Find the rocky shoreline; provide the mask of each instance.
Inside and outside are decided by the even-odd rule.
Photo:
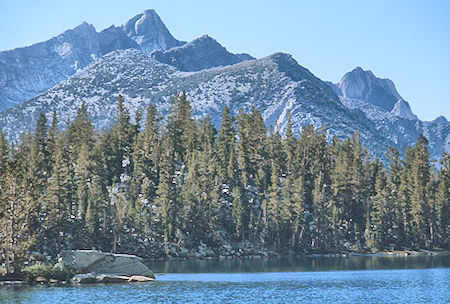
[[[25,276],[21,279],[20,277],[10,279],[0,280],[0,285],[46,284],[55,285],[102,283],[120,283],[149,282],[155,280],[155,275],[144,262],[143,259],[134,255],[122,254],[106,253],[95,250],[72,250],[70,251],[64,251],[59,254],[57,263],[53,265],[44,265],[38,264],[24,269]]]
[[[331,257],[397,257],[420,256],[450,255],[450,251],[410,250],[369,253],[357,252],[333,253],[293,254],[275,254],[274,252],[260,251],[253,251],[252,253],[241,251],[230,251],[230,255],[215,255],[212,250],[205,249],[200,251],[189,252],[181,251],[181,254],[174,255],[169,254],[165,257],[149,259],[143,259],[133,255],[105,253],[94,250],[76,250],[63,252],[59,255],[58,262],[52,267],[73,267],[77,268],[79,273],[67,280],[61,280],[39,276],[32,278],[11,278],[9,279],[0,277],[0,286],[48,285],[53,286],[78,285],[85,284],[133,283],[146,283],[156,280],[153,272],[145,265],[144,261],[195,260],[215,259],[219,260],[230,259],[255,259],[285,257],[308,257],[312,258]]]

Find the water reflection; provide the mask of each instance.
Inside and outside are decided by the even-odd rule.
[[[194,260],[147,261],[151,268],[157,273],[228,273],[251,272],[296,272],[319,271],[359,270],[382,269],[411,269],[434,268],[446,268],[450,267],[450,255],[427,256],[409,256],[405,257],[397,256],[362,256],[340,257],[288,257],[266,258],[218,259]]]

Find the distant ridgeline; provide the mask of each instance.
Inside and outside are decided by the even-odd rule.
[[[8,259],[20,262],[26,252],[37,251],[54,255],[63,249],[96,248],[105,251],[136,253],[142,256],[155,257],[185,253],[205,245],[212,255],[222,253],[224,248],[240,249],[249,246],[275,253],[333,252],[449,248],[450,215],[450,156],[444,151],[438,173],[430,164],[426,138],[420,135],[415,146],[407,148],[403,159],[395,149],[388,150],[389,163],[387,167],[377,159],[371,159],[360,143],[358,132],[345,140],[334,139],[328,145],[324,130],[316,130],[311,126],[304,127],[298,139],[294,134],[289,117],[284,137],[275,129],[268,131],[259,112],[255,110],[232,117],[227,106],[223,111],[220,127],[217,132],[208,117],[202,120],[193,120],[191,106],[184,93],[173,98],[167,118],[163,124],[154,106],[150,104],[143,122],[141,113],[136,115],[136,123],[132,123],[120,95],[117,103],[118,115],[111,128],[101,132],[95,131],[85,105],[81,106],[75,119],[64,131],[57,130],[58,118],[56,113],[48,127],[44,114],[39,118],[33,135],[23,135],[17,145],[11,144],[0,134],[0,229],[1,246]]]

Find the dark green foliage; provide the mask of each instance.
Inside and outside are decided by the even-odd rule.
[[[62,249],[95,248],[108,251],[146,252],[150,249],[170,254],[174,246],[193,248],[204,243],[213,247],[223,241],[223,236],[235,244],[246,243],[256,247],[289,253],[392,250],[449,247],[450,175],[450,156],[444,152],[438,173],[430,164],[426,138],[420,136],[415,147],[408,147],[403,158],[392,148],[387,153],[388,165],[370,159],[366,150],[361,145],[358,132],[342,142],[335,138],[328,145],[325,130],[317,130],[310,126],[293,131],[289,114],[285,136],[281,136],[276,125],[267,131],[260,113],[254,109],[249,113],[241,112],[233,119],[228,108],[224,108],[221,125],[217,133],[207,116],[204,120],[193,120],[189,101],[184,93],[174,96],[167,120],[162,123],[153,105],[148,107],[142,128],[140,111],[132,119],[125,101],[119,95],[117,119],[109,130],[96,134],[89,119],[86,105],[81,107],[75,120],[65,131],[58,130],[56,112],[48,132],[45,117],[41,114],[34,135],[23,135],[19,145],[9,144],[0,132],[0,235],[4,254],[8,259],[8,272],[18,268],[25,252],[30,249],[55,254]],[[27,269],[32,277],[35,271],[45,272],[45,265]]]
[[[51,279],[55,279],[61,281],[70,280],[74,275],[78,273],[77,269],[69,267],[58,267],[60,266],[53,267],[53,265],[48,264],[43,264],[39,262],[31,266],[27,266],[22,269],[23,274],[29,279],[33,280],[37,277],[42,277],[48,280]]]

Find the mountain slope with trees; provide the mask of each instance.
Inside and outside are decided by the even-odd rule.
[[[443,152],[440,170],[436,171],[430,163],[426,137],[419,136],[414,146],[407,147],[404,158],[394,148],[388,151],[388,167],[370,156],[361,143],[358,131],[342,141],[335,137],[327,144],[325,128],[317,129],[310,125],[302,128],[299,138],[288,114],[286,130],[283,136],[275,129],[266,130],[262,115],[255,109],[232,116],[228,106],[223,109],[220,127],[216,130],[209,117],[194,119],[191,105],[185,93],[172,98],[167,118],[164,122],[153,104],[148,105],[144,120],[141,112],[136,113],[134,123],[121,95],[118,99],[116,120],[107,130],[96,131],[84,103],[78,110],[75,118],[62,132],[57,129],[59,117],[54,113],[50,124],[42,113],[39,117],[33,135],[22,135],[19,145],[10,144],[0,133],[0,241],[8,270],[17,269],[28,251],[36,251],[53,255],[63,249],[96,248],[105,251],[136,253],[146,257],[177,256],[197,256],[204,249],[203,255],[240,255],[270,253],[290,253],[365,252],[391,250],[449,248],[450,156]]]

